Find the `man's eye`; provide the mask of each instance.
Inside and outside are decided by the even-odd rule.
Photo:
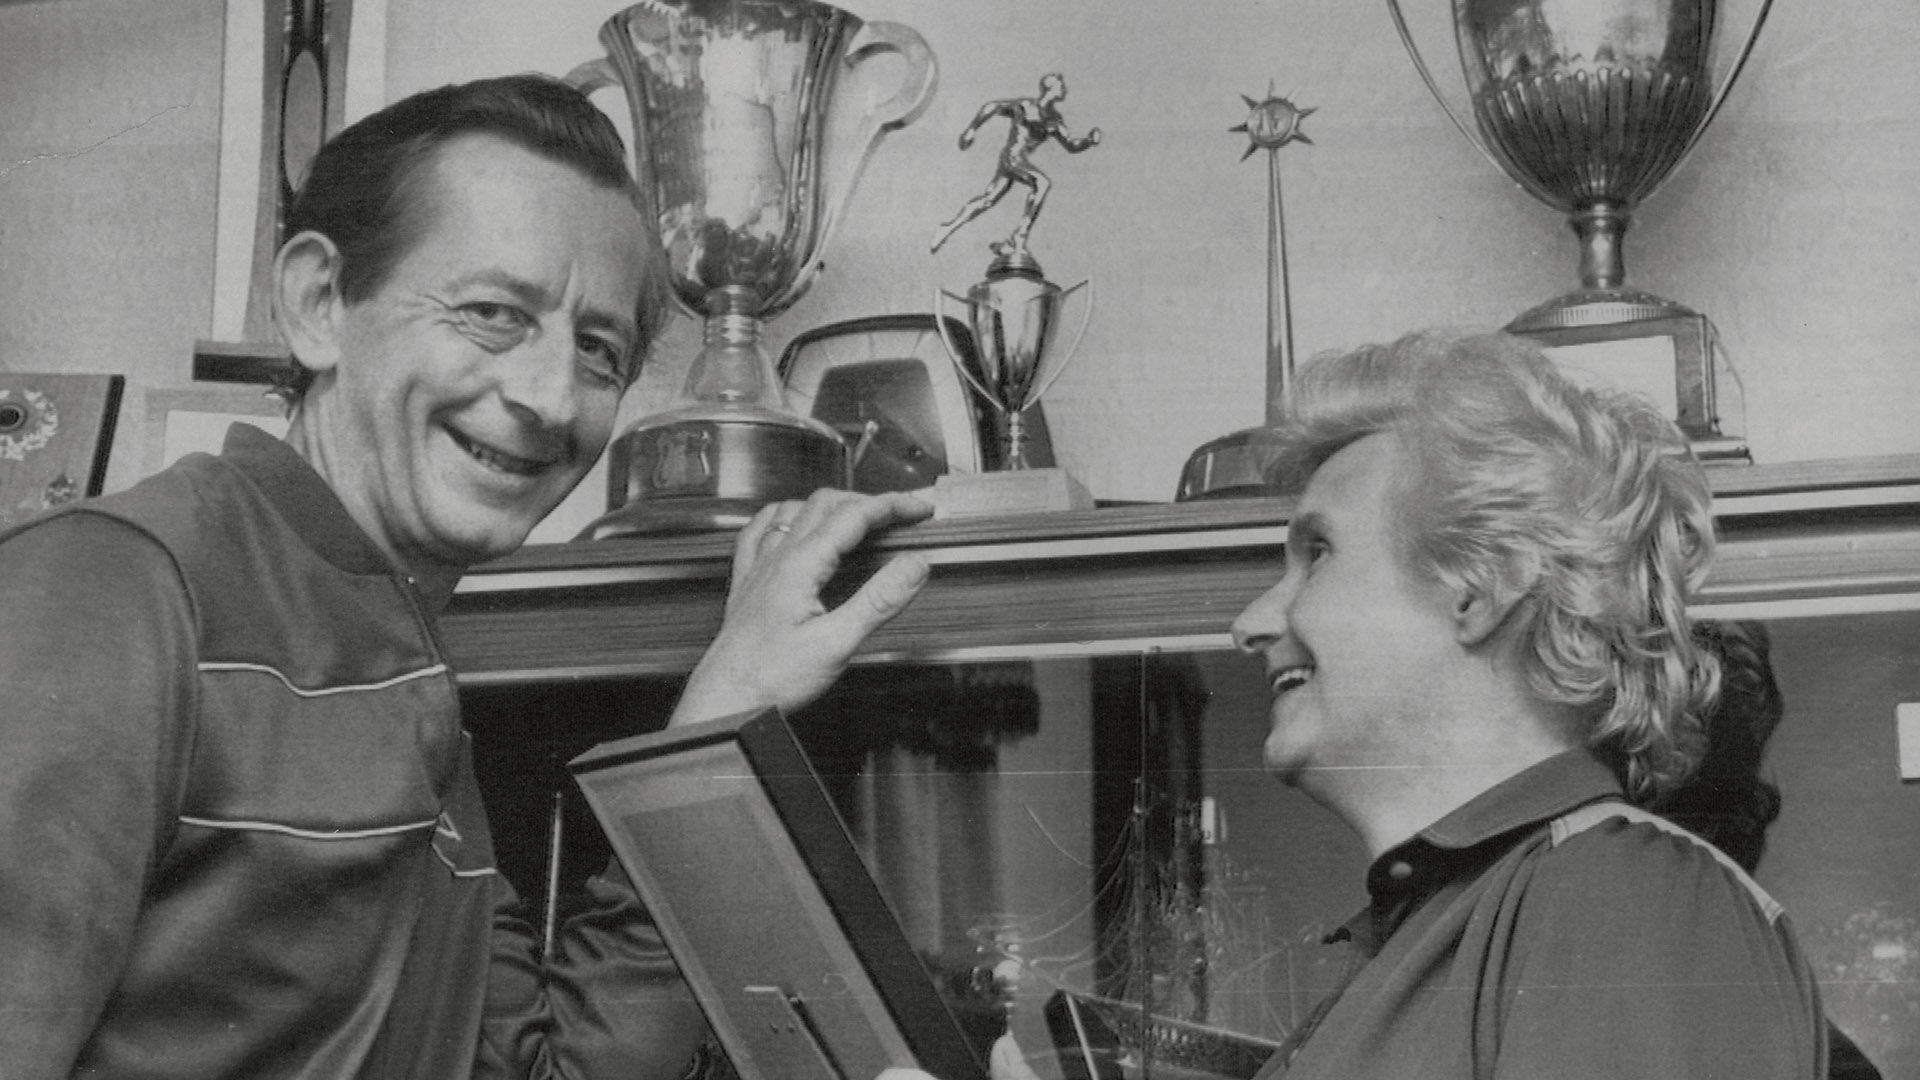
[[[628,351],[617,342],[591,334],[582,334],[576,338],[576,347],[584,365],[596,375],[624,386],[630,381]]]
[[[504,336],[518,335],[526,329],[529,321],[524,312],[508,304],[488,301],[478,301],[465,304],[459,310],[464,322],[473,329],[490,334]]]

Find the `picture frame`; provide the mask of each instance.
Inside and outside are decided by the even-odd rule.
[[[571,761],[568,767],[701,1006],[720,1044],[743,1080],[838,1080],[876,1076],[888,1067],[919,1068],[945,1080],[986,1080],[983,1049],[974,1049],[882,895],[816,772],[778,710],[766,710],[608,742]]]
[[[14,525],[46,509],[102,493],[125,381],[121,375],[0,372],[0,529]]]
[[[835,322],[804,331],[789,341],[777,364],[791,409],[833,426],[854,450],[853,489],[867,493],[914,490],[931,486],[939,475],[978,473],[995,467],[1002,424],[992,410],[982,407],[954,367],[932,313],[904,313]],[[1027,412],[1029,458],[1042,466],[1053,462],[1045,421],[1036,408]],[[953,346],[969,358],[974,348],[972,333],[959,320],[941,316]]]

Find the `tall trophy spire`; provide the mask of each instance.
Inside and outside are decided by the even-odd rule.
[[[1249,110],[1245,121],[1228,130],[1249,136],[1241,161],[1264,149],[1268,158],[1268,240],[1265,423],[1269,426],[1278,419],[1291,385],[1294,366],[1291,305],[1279,150],[1293,143],[1314,144],[1303,130],[1303,121],[1317,109],[1299,107],[1288,98],[1276,95],[1271,80],[1265,99],[1241,95]],[[1270,428],[1264,426],[1239,430],[1206,442],[1190,454],[1179,479],[1175,501],[1267,495],[1264,472]]]

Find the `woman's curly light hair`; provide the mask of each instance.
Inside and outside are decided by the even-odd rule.
[[[1278,427],[1269,480],[1283,491],[1299,491],[1316,468],[1344,446],[1370,434],[1393,430],[1408,444],[1415,471],[1399,483],[1409,566],[1448,586],[1520,598],[1510,618],[1516,652],[1532,691],[1545,703],[1568,707],[1585,720],[1588,745],[1616,756],[1633,798],[1646,802],[1684,782],[1704,751],[1703,718],[1717,694],[1719,665],[1691,637],[1685,606],[1704,579],[1714,548],[1709,486],[1682,433],[1649,404],[1637,397],[1574,385],[1533,344],[1506,334],[1427,331],[1341,355],[1318,356],[1297,374]]]

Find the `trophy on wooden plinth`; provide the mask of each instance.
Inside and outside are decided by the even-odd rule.
[[[868,22],[818,0],[646,0],[611,17],[599,34],[608,56],[579,66],[568,78],[585,89],[621,86],[633,111],[636,179],[656,211],[675,295],[684,309],[704,321],[704,347],[692,363],[679,399],[617,437],[609,453],[610,511],[586,530],[594,538],[740,526],[765,503],[805,496],[820,487],[848,487],[848,450],[836,430],[792,410],[762,339],[762,321],[783,312],[806,291],[864,166],[883,135],[917,118],[935,89],[935,60],[920,34],[898,23]],[[877,84],[891,71],[893,86]]]
[[[1091,299],[1082,297],[1080,327],[1067,349],[1054,347],[1067,299],[1089,284],[1084,280],[1066,289],[1047,279],[1027,243],[1051,187],[1051,180],[1031,164],[1030,154],[1050,140],[1075,154],[1099,144],[1102,133],[1094,127],[1083,138],[1070,135],[1057,105],[1068,96],[1066,82],[1058,73],[1041,78],[1038,96],[991,101],[982,106],[958,140],[966,150],[981,127],[998,116],[1008,120],[1009,132],[990,183],[936,230],[931,247],[935,252],[960,228],[992,208],[1018,184],[1028,189],[1022,217],[1007,239],[993,243],[986,275],[961,296],[938,289],[934,298],[936,314],[944,315],[947,300],[961,305],[976,348],[969,354],[947,338],[944,318],[935,318],[947,353],[965,382],[1004,420],[1004,442],[993,469],[979,474],[941,476],[936,481],[934,500],[941,517],[1089,508],[1095,504],[1086,488],[1061,468],[1032,468],[1025,454],[1026,435],[1023,414],[1034,407],[1072,358],[1091,318]]]
[[[1466,85],[1444,91],[1425,61],[1398,0],[1386,0],[1400,36],[1424,83],[1464,138],[1533,197],[1565,214],[1580,243],[1580,288],[1537,305],[1508,323],[1507,331],[1534,337],[1561,363],[1668,404],[1703,460],[1745,460],[1743,441],[1722,433],[1715,398],[1715,334],[1706,317],[1678,303],[1626,285],[1622,246],[1632,209],[1656,190],[1696,146],[1740,73],[1764,22],[1771,0],[1760,0],[1750,30],[1725,61],[1715,57],[1719,0],[1453,0],[1451,22]],[[1465,106],[1448,101],[1454,91],[1465,90]],[[1479,138],[1459,115],[1470,109]],[[1724,62],[1724,75],[1715,86],[1715,69]]]

